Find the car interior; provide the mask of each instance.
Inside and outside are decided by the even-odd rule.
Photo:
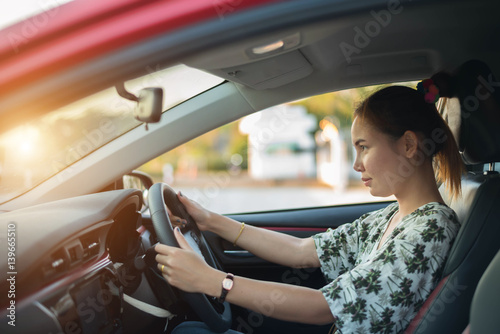
[[[469,324],[471,333],[498,333],[500,246],[500,179],[496,163],[500,161],[500,93],[497,78],[500,74],[499,1],[340,1],[300,0],[275,2],[239,10],[233,9],[193,25],[162,33],[159,25],[141,40],[104,54],[90,53],[87,59],[62,71],[47,70],[31,81],[20,79],[0,93],[1,132],[106,89],[181,64],[221,78],[219,84],[163,111],[160,122],[143,125],[139,122],[113,140],[103,144],[30,189],[0,204],[1,241],[7,243],[8,232],[16,235],[16,268],[2,273],[1,317],[8,320],[13,307],[8,292],[15,291],[15,330],[5,322],[0,323],[1,333],[167,333],[184,320],[202,320],[217,333],[230,327],[246,333],[328,333],[332,325],[316,326],[274,320],[265,309],[258,313],[224,303],[218,303],[203,295],[184,293],[168,285],[157,268],[153,247],[158,241],[174,244],[166,220],[153,219],[153,212],[184,209],[175,200],[175,190],[164,184],[153,184],[148,176],[130,172],[152,159],[215,128],[266,108],[312,96],[356,87],[421,80],[444,70],[456,78],[456,96],[439,102],[439,109],[454,131],[467,171],[462,180],[462,195],[452,199],[443,184],[440,189],[448,205],[455,210],[462,225],[437,286],[405,333],[462,333]],[[326,285],[321,270],[287,268],[264,261],[209,232],[200,232],[192,221],[184,233],[211,265],[240,276],[317,288]],[[248,224],[305,238],[355,220],[363,214],[386,206],[389,202],[383,199],[377,202],[227,214]],[[139,177],[145,189],[124,189],[123,176],[129,174]],[[77,21],[64,37],[70,39],[82,23]],[[11,264],[6,253],[0,260],[4,269]],[[26,50],[34,56],[38,46],[27,44]],[[0,60],[0,72],[9,65],[9,59]]]

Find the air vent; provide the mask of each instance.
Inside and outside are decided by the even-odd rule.
[[[84,262],[96,257],[100,252],[100,241],[98,232],[94,231],[93,233],[89,233],[79,238],[73,239],[72,241],[68,242],[50,255],[45,261],[42,268],[43,274],[46,280],[52,280],[69,270],[78,267]]]
[[[76,265],[82,261],[84,253],[84,251],[81,243],[79,239],[69,243],[64,247],[66,250],[70,262],[70,266],[72,266]]]
[[[83,249],[83,259],[86,260],[98,255],[100,250],[100,243],[98,235],[94,234],[92,235],[86,236],[81,238],[81,242]]]
[[[64,250],[60,249],[52,254],[51,255],[48,260],[43,267],[43,273],[46,278],[59,274],[65,271],[69,264],[69,260]]]

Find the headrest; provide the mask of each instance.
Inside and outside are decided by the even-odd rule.
[[[458,131],[458,144],[463,157],[464,162],[471,165],[476,164],[481,164],[500,161],[500,82],[498,82],[489,68],[485,63],[477,60],[472,60],[465,63],[457,69],[451,78],[451,82],[447,83],[450,96],[457,96],[460,106],[460,125]],[[451,102],[449,107],[453,108]]]

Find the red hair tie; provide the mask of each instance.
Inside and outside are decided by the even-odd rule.
[[[420,92],[424,94],[424,98],[427,103],[436,103],[437,101],[440,97],[439,92],[439,88],[435,85],[433,80],[431,79],[425,79],[418,83],[416,89]]]

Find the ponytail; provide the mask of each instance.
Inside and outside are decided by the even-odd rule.
[[[461,156],[458,149],[458,145],[450,128],[446,122],[440,117],[442,123],[442,127],[448,140],[446,140],[441,150],[437,152],[434,161],[436,175],[436,179],[440,182],[445,184],[447,189],[451,193],[451,198],[455,198],[461,194],[461,178],[465,171],[465,167]],[[455,81],[452,76],[444,72],[439,72],[431,77],[432,82],[438,87],[440,97],[446,98],[450,98],[456,95],[456,88]]]
[[[438,182],[445,184],[447,189],[451,193],[451,198],[455,198],[461,194],[461,178],[465,171],[464,165],[460,153],[459,153],[457,144],[453,135],[447,123],[441,118],[442,122],[442,128],[446,139],[440,150],[435,153],[433,161],[436,178]]]

